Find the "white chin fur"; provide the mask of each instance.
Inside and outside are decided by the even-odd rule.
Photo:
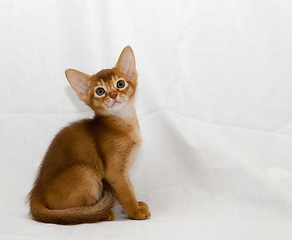
[[[117,115],[121,117],[122,118],[126,119],[131,117],[133,112],[131,106],[131,104],[127,104],[127,101],[122,102],[118,100],[118,102],[116,103],[113,102],[108,105],[110,106],[106,108],[109,113]]]

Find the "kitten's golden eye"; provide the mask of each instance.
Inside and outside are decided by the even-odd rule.
[[[106,91],[102,88],[98,88],[96,89],[96,93],[98,96],[102,96],[105,92]]]
[[[120,79],[117,83],[117,88],[124,88],[125,86],[125,81],[121,80]]]

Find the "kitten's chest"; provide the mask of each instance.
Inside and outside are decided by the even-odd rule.
[[[134,121],[129,124],[123,122],[113,121],[110,126],[104,127],[99,131],[99,144],[97,144],[97,152],[101,157],[106,169],[114,167],[115,168],[120,168],[127,169],[131,166],[134,161],[139,149],[142,139],[140,133],[140,129],[137,121]]]
[[[142,141],[139,131],[135,130],[129,130],[125,136],[121,137],[116,138],[118,139],[112,139],[110,142],[110,146],[109,151],[107,151],[106,157],[106,161],[108,164],[107,168],[118,168],[123,169],[125,170],[130,168],[130,167],[133,163],[134,162],[138,152]]]
[[[126,167],[129,168],[131,167],[134,162],[136,158],[142,142],[142,137],[140,133],[140,129],[138,123],[137,124],[137,125],[130,133],[131,138],[134,144],[131,147],[131,149],[127,158]]]

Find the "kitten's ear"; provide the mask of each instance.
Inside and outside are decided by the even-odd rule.
[[[65,72],[66,77],[74,91],[75,91],[77,95],[82,101],[86,101],[88,95],[91,88],[91,83],[90,78],[91,76],[76,70],[72,69],[67,69]]]
[[[137,69],[136,71],[136,66],[134,54],[132,49],[130,46],[126,46],[123,50],[117,62],[115,67],[117,68],[125,74],[131,79],[136,80],[138,76]]]

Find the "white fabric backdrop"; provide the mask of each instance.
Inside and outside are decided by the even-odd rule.
[[[292,41],[292,2],[288,0],[258,0],[130,1],[41,1],[37,0],[19,1],[0,1],[0,98],[0,239],[191,239],[270,239],[275,240],[292,239]],[[64,72],[66,68],[74,68],[90,74],[114,66],[121,51],[127,45],[131,45],[135,52],[139,77],[136,106],[144,141],[143,147],[131,172],[131,177],[138,199],[147,202],[152,212],[151,218],[146,221],[132,221],[122,214],[119,206],[115,207],[116,221],[74,226],[61,226],[34,222],[28,216],[28,207],[25,203],[25,197],[31,188],[37,169],[52,138],[59,130],[71,121],[93,116],[91,111],[79,100],[65,79]]]

